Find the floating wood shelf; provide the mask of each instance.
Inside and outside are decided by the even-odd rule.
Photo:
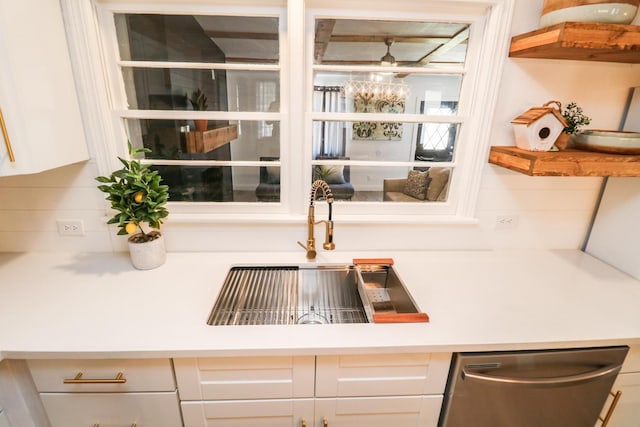
[[[575,22],[565,22],[513,37],[509,53],[509,57],[522,58],[561,59],[611,62],[632,63],[640,63],[640,26],[630,25]]]
[[[187,153],[205,153],[213,150],[237,138],[237,125],[231,125],[200,132],[202,131],[195,131],[187,132],[186,137],[186,149]]]
[[[492,146],[490,152],[489,163],[504,167],[531,176],[583,176],[602,177],[606,176],[627,177],[640,176],[640,155],[627,155],[609,154],[578,150],[552,151],[529,151],[510,146]]]

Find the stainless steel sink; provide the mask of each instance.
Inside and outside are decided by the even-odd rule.
[[[241,325],[343,323],[392,322],[405,321],[428,321],[427,315],[419,312],[411,297],[393,269],[390,265],[371,264],[357,265],[350,264],[332,265],[304,264],[296,265],[233,266],[229,271],[208,320],[208,325]]]

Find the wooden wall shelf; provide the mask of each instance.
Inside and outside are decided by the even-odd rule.
[[[511,146],[492,146],[490,152],[489,163],[504,167],[530,176],[582,176],[603,177],[607,176],[624,177],[631,177],[640,176],[640,155],[629,155],[609,154],[578,150],[552,151],[530,151]]]
[[[521,58],[560,59],[613,62],[630,63],[640,63],[640,26],[630,25],[575,22],[565,22],[516,36],[512,38],[509,54],[510,57]]]
[[[186,134],[186,149],[187,153],[205,153],[213,150],[236,139],[238,135],[237,130],[237,125],[230,125],[201,132],[199,131],[191,131]]]

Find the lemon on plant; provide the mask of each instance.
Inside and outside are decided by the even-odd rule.
[[[129,234],[134,234],[137,230],[137,226],[134,222],[130,222],[126,224],[125,231]]]
[[[134,201],[137,203],[141,203],[143,199],[143,193],[144,192],[140,191],[136,193],[135,193],[134,197]]]

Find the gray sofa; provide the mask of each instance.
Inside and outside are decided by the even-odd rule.
[[[279,167],[263,166],[260,169],[260,181],[255,191],[256,197],[258,201],[273,202],[280,202],[280,172]],[[350,200],[355,192],[354,186],[350,181],[350,166],[343,166],[335,168],[329,167],[327,168],[341,172],[333,175],[327,181],[335,200]],[[343,160],[349,158],[343,157],[332,157],[318,156],[317,160],[334,160],[338,159]],[[273,161],[279,160],[277,157],[261,157],[260,160]]]

